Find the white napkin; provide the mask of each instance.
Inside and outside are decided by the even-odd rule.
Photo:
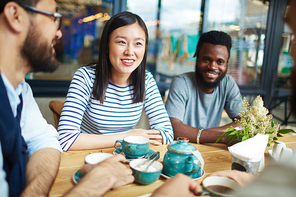
[[[269,135],[266,135],[258,133],[256,136],[242,142],[235,144],[232,146],[228,147],[230,153],[235,157],[242,160],[254,162],[259,161],[261,160],[268,142]]]

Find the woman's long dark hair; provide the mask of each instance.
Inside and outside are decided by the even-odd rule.
[[[137,15],[130,12],[122,12],[113,16],[106,24],[103,31],[100,42],[99,53],[99,58],[96,67],[95,79],[93,89],[93,94],[94,98],[98,100],[102,103],[104,102],[106,90],[109,82],[109,76],[111,73],[111,64],[109,58],[109,46],[110,36],[113,31],[118,28],[136,23],[137,23],[141,26],[145,33],[146,37],[145,51],[142,62],[140,64],[131,74],[129,78],[129,83],[134,86],[134,90],[132,99],[132,103],[143,102],[145,97],[145,74],[147,57],[148,39],[148,33],[147,28],[143,20]]]

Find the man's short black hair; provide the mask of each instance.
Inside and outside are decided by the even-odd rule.
[[[39,0],[0,0],[0,14],[2,13],[5,6],[8,2],[11,2],[22,3],[26,5],[32,6],[34,7],[37,3]]]
[[[227,33],[220,31],[210,31],[205,33],[204,33],[200,36],[196,49],[196,53],[195,51],[194,57],[199,57],[199,53],[201,48],[204,43],[209,43],[215,45],[219,45],[226,46],[228,51],[228,61],[230,57],[230,50],[232,46],[232,42],[231,38]]]

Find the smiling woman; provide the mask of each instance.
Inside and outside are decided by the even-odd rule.
[[[146,39],[145,33],[142,28],[137,22],[133,24],[121,27],[113,31],[110,36],[109,49],[109,56],[110,62],[112,66],[111,71],[110,81],[117,85],[124,86],[129,85],[129,78],[132,72],[139,66],[143,59],[145,53]]]
[[[89,149],[109,147],[113,146],[116,140],[122,139],[126,136],[133,135],[143,136],[150,139],[150,143],[156,145],[168,143],[173,140],[173,134],[172,127],[154,79],[151,73],[145,70],[146,66],[148,39],[148,34],[146,26],[143,20],[138,16],[129,12],[122,12],[112,17],[106,24],[103,31],[99,51],[99,59],[98,64],[80,68],[76,72],[72,80],[60,119],[58,130],[60,136],[59,141],[64,150],[70,150]],[[151,130],[134,129],[141,116],[143,107],[148,116]]]

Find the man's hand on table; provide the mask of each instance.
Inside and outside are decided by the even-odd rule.
[[[249,173],[236,170],[231,170],[227,171],[219,171],[211,173],[209,176],[219,176],[228,178],[233,180],[243,187],[244,187],[253,181],[257,176],[250,174]]]
[[[178,197],[182,196],[183,197],[192,196],[196,196],[202,191],[202,187],[190,177],[179,173],[180,174],[178,174],[172,178],[167,180],[163,185],[154,191],[151,197],[174,197],[174,196]]]
[[[126,160],[124,156],[120,155],[116,155],[105,160],[95,165],[88,164],[81,167],[81,171],[86,173],[86,174],[79,183],[70,190],[65,196],[102,196],[108,191],[128,184],[133,182],[134,178],[132,175],[132,170],[128,168],[123,164]]]

